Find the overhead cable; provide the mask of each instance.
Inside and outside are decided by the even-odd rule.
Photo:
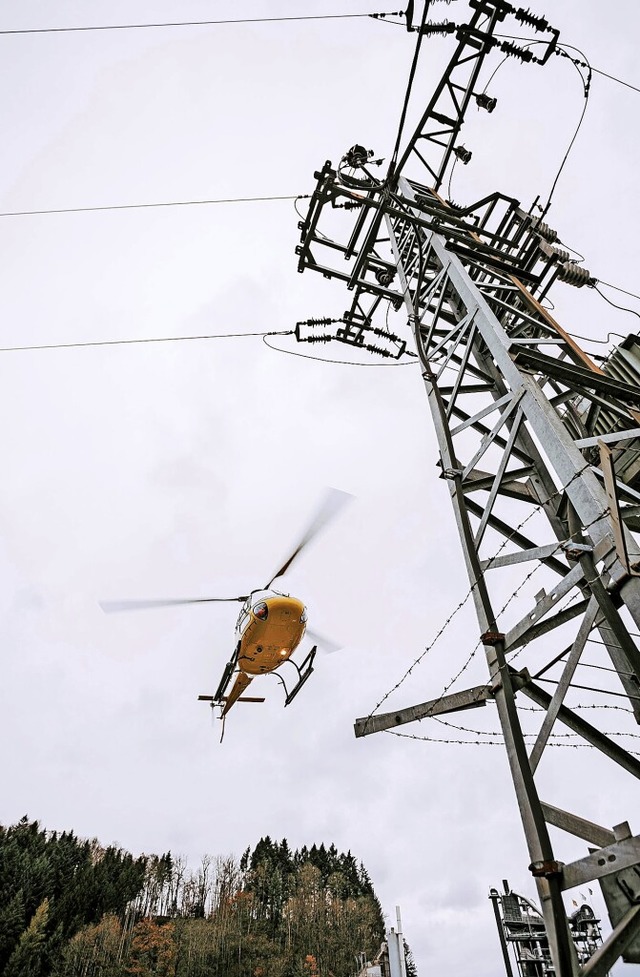
[[[309,193],[297,195],[281,195],[242,197],[209,199],[126,204],[65,208],[4,212],[0,212],[0,218],[7,217],[17,217],[109,211],[162,208],[225,204],[291,200],[305,199],[310,197]]]
[[[599,74],[632,90],[640,93],[640,88],[625,81],[602,70],[589,65],[586,60],[581,63],[575,59],[571,59],[576,64],[582,67],[589,67],[592,72]],[[571,57],[567,54],[561,49],[566,48],[577,51],[583,58],[585,57],[582,51],[573,45],[563,43],[562,48],[558,48],[556,53],[560,56]]]
[[[614,302],[610,299],[599,289],[597,284],[590,286],[609,304],[615,308],[624,311],[628,312],[640,318],[640,313],[637,311],[628,307],[624,307]],[[613,334],[616,335],[621,335],[619,334]]]
[[[588,64],[586,59],[581,62],[573,58],[563,49],[569,49],[577,51],[584,57],[583,52],[573,45],[563,42],[563,45],[557,47],[554,53],[557,56],[568,58],[581,67],[590,67],[592,72],[603,76],[636,92],[640,93],[640,88],[609,73]],[[526,41],[530,39],[522,36],[502,34],[497,34],[494,36],[509,38],[515,40],[522,40]],[[530,41],[531,44],[545,43],[543,41]]]
[[[543,220],[550,207],[552,198],[558,182],[567,161],[584,120],[589,100],[590,89],[592,76],[592,69],[587,60],[585,55],[580,51],[584,59],[582,66],[586,67],[587,71],[586,81],[583,76],[579,66],[574,59],[567,56],[576,69],[582,81],[584,93],[584,101],[582,110],[575,130],[566,151],[551,187],[546,204],[541,213],[540,220]]]
[[[293,329],[280,331],[243,333],[217,334],[130,339],[48,344],[0,348],[0,353],[19,351],[30,351],[69,348],[76,348],[156,343],[195,341],[220,339],[259,337],[283,335],[293,335]]]
[[[606,286],[634,298],[640,300],[640,295],[624,289],[611,283],[604,282],[602,279],[598,279],[597,284]]]
[[[263,343],[272,350],[289,355],[307,359],[322,363],[327,363],[331,365],[339,365],[368,368],[378,368],[401,367],[417,364],[417,356],[409,351],[405,355],[416,358],[392,363],[364,363],[339,359],[330,359],[311,354],[306,354],[298,352],[294,350],[288,350],[274,345],[268,341],[267,337],[273,335],[288,335],[295,334],[295,331],[290,331],[286,333],[267,333],[263,334]]]
[[[392,11],[394,12],[339,14],[307,15],[255,18],[205,20],[201,21],[146,23],[106,25],[39,28],[13,29],[0,30],[0,35],[15,35],[112,31],[209,26],[279,22],[283,22],[372,18],[377,19],[392,16],[404,16],[404,11]]]

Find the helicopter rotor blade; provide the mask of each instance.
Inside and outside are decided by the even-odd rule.
[[[126,611],[201,603],[218,602],[242,602],[246,600],[248,596],[241,596],[232,598],[203,598],[181,599],[129,600],[109,601],[99,602],[99,605],[105,613],[112,613]]]
[[[326,491],[318,509],[312,520],[295,548],[286,561],[269,581],[264,589],[268,589],[272,586],[273,582],[285,573],[306,546],[337,514],[344,506],[354,498],[352,494],[331,487]]]
[[[340,650],[343,646],[322,634],[314,630],[307,627],[305,633],[315,645],[316,643],[322,651],[327,653],[332,654]]]

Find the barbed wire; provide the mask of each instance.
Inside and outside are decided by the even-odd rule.
[[[435,716],[429,717],[440,724],[458,731],[480,736],[502,736],[502,731],[485,731],[463,726],[459,724],[453,723],[440,717]],[[602,735],[609,736],[628,737],[634,739],[640,739],[640,733],[628,732],[619,730],[613,731],[602,731]],[[549,737],[555,739],[575,739],[582,738],[581,734],[573,732],[569,733],[564,733],[550,732]],[[535,732],[528,732],[522,731],[522,735],[526,739],[536,738],[538,734]]]
[[[615,704],[589,703],[581,703],[571,706],[572,711],[603,709],[607,709],[625,712],[630,715],[634,715],[633,709]],[[518,707],[519,711],[539,712],[546,711],[545,707],[535,705],[533,706],[522,706]]]
[[[500,740],[470,740],[452,739],[422,736],[415,734],[401,733],[396,730],[384,730],[388,734],[402,738],[406,738],[418,741],[451,745],[495,746],[504,748],[505,744],[504,739]],[[595,750],[598,748],[588,743],[569,743],[547,742],[546,746],[554,748],[577,749],[584,749]],[[626,753],[632,756],[640,757],[640,751],[627,750]]]
[[[587,470],[591,469],[591,464],[587,463],[575,472],[566,484],[559,488],[546,499],[536,504],[523,520],[504,539],[495,553],[487,562],[481,574],[471,585],[464,597],[449,615],[432,640],[393,686],[381,698],[366,717],[365,726],[392,694],[397,691],[438,642],[453,620],[466,604],[479,582],[509,543],[520,531],[532,517],[556,499],[560,499],[573,482]],[[482,642],[480,639],[458,672],[445,686],[436,701],[440,702],[445,694],[469,666]],[[497,615],[499,617],[531,577],[543,564],[539,562],[517,588]],[[585,530],[605,516],[609,510],[607,509],[584,528]],[[559,541],[553,553],[572,540],[568,539]],[[519,655],[525,645],[515,653]],[[576,600],[577,594],[571,598]]]

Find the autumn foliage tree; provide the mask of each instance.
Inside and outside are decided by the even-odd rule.
[[[172,854],[136,858],[116,847],[103,848],[96,842],[81,841],[71,832],[48,832],[24,818],[17,826],[0,829],[0,977],[330,977],[351,975],[356,954],[374,957],[384,935],[382,914],[368,874],[350,852],[340,853],[335,846],[315,845],[292,852],[287,842],[264,837],[238,860],[233,856],[205,857],[194,871]]]
[[[168,977],[175,972],[176,945],[174,939],[174,927],[172,923],[165,923],[160,925],[150,918],[144,918],[134,928],[129,950],[126,973],[132,977]]]

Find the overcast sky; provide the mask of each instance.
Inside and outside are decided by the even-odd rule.
[[[298,846],[332,842],[364,862],[392,925],[397,903],[420,972],[494,977],[502,967],[488,891],[505,879],[530,898],[536,898],[505,755],[500,747],[415,741],[382,734],[355,741],[352,721],[368,714],[421,654],[469,589],[445,484],[437,478],[437,452],[421,378],[415,365],[334,365],[269,350],[259,338],[0,353],[3,476],[0,482],[3,678],[0,690],[0,821],[28,816],[132,851],[183,854],[195,865],[203,854],[238,854],[266,834]],[[311,193],[316,169],[358,141],[387,157],[392,147],[413,53],[414,35],[372,19],[355,19],[128,31],[2,35],[0,212]],[[284,330],[309,317],[341,314],[351,299],[340,287],[296,270],[297,216],[290,201],[0,218],[2,347]],[[311,625],[344,644],[342,652],[318,658],[315,676],[286,711],[277,681],[264,678],[265,705],[234,708],[223,741],[198,693],[213,693],[232,648],[236,605],[206,605],[106,617],[99,599],[233,595],[263,585],[285,558],[328,484],[357,497],[282,581],[308,605]],[[635,292],[639,93],[595,74],[585,121],[556,191],[548,219],[597,277]],[[497,189],[529,203],[549,190],[583,108],[582,84],[572,64],[556,57],[544,68],[507,61],[489,88],[500,104],[492,115],[472,111],[462,134],[474,160],[453,173],[451,195],[461,204]],[[359,2],[179,0],[2,0],[0,30],[323,13],[356,13],[386,8]],[[606,5],[594,0],[528,0],[599,68],[640,87],[637,52],[640,11],[632,0]],[[465,606],[444,636],[382,708],[407,706],[437,696],[478,641],[474,613]],[[580,750],[556,750],[558,764],[546,773],[574,810],[590,800],[594,819],[613,826],[638,808],[627,780],[589,782]],[[560,323],[601,353],[607,333],[637,331],[637,318],[609,307],[594,291],[558,286],[552,296]],[[421,110],[452,50],[450,39],[426,41],[409,119]],[[467,3],[433,4],[433,19],[467,20]],[[473,738],[439,724],[405,730],[439,739]],[[484,682],[487,670],[479,657],[456,687]],[[352,360],[348,347],[320,348],[322,356]],[[316,354],[287,338],[275,340],[284,350]],[[408,339],[405,316],[397,314],[392,327]],[[501,58],[492,54],[484,70],[485,83]],[[489,706],[483,729],[498,729]]]

